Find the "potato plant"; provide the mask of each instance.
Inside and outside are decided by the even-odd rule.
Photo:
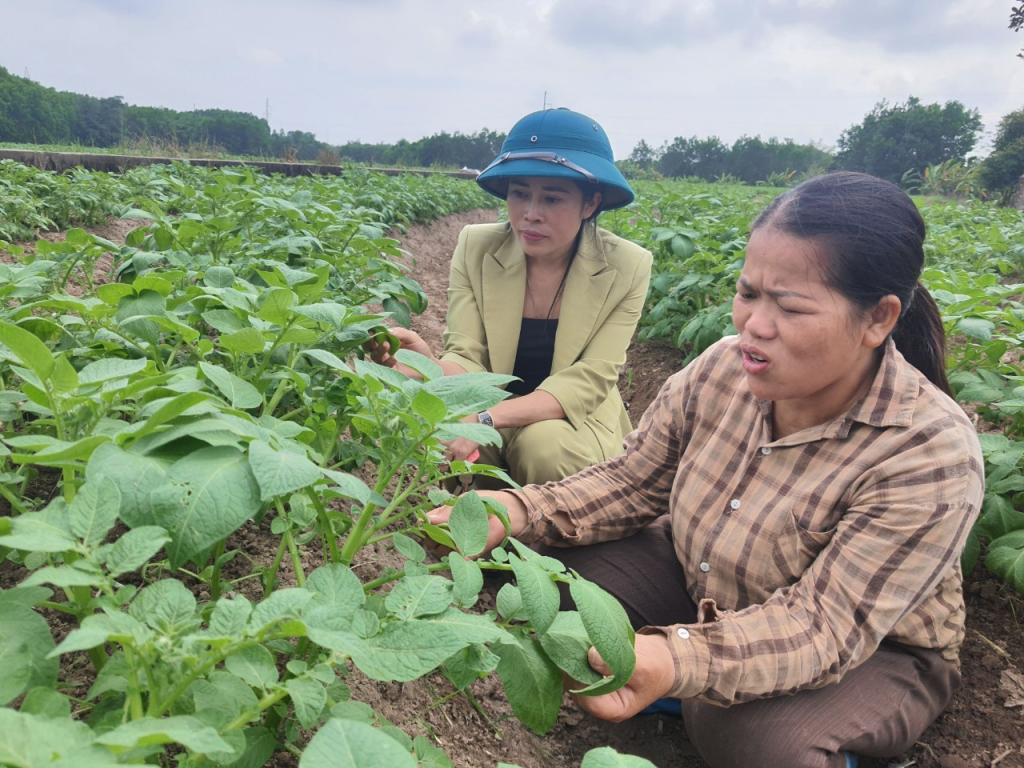
[[[360,357],[363,342],[388,337],[387,322],[405,323],[426,304],[421,291],[390,258],[399,252],[382,228],[405,210],[432,216],[454,201],[397,202],[385,213],[370,209],[374,187],[361,178],[353,189],[303,180],[295,188],[242,171],[198,173],[186,167],[180,178],[167,170],[149,174],[153,198],[132,198],[125,213],[153,219],[116,252],[113,282],[94,285],[80,298],[64,292],[70,281],[88,282],[98,256],[114,246],[82,231],[32,254],[11,248],[19,263],[4,266],[4,304],[0,311],[0,462],[0,490],[12,513],[0,519],[0,554],[29,570],[22,584],[0,593],[0,657],[16,670],[0,686],[0,763],[18,766],[110,766],[143,762],[194,766],[261,765],[279,749],[295,753],[301,766],[450,766],[447,756],[424,737],[412,739],[352,696],[346,680],[355,668],[373,680],[405,682],[439,671],[459,690],[494,672],[502,679],[514,713],[538,733],[552,728],[562,700],[564,672],[588,695],[614,690],[629,680],[633,667],[632,632],[622,608],[609,595],[514,540],[481,558],[490,516],[505,520],[503,509],[472,494],[455,498],[440,485],[465,473],[505,477],[499,468],[442,461],[443,441],[463,436],[494,444],[498,432],[460,419],[501,401],[508,378],[484,373],[446,378],[431,360],[403,351],[399,358],[424,375],[415,381]],[[224,577],[231,535],[245,525],[260,525],[279,541],[274,562],[242,578],[260,580],[257,596]],[[86,653],[96,674],[85,693],[71,697],[59,675],[59,658]],[[392,545],[400,565],[366,576],[351,569],[362,551]],[[26,498],[27,483],[44,470],[59,473],[58,495],[42,502]],[[494,612],[477,605],[487,570],[507,576]],[[585,766],[643,766],[646,762],[598,749]],[[39,609],[68,616],[74,627],[57,645]],[[607,659],[614,675],[601,679],[585,662],[591,644]],[[454,506],[448,526],[432,526],[424,513],[442,503]],[[319,549],[324,565],[305,571],[301,549]],[[435,563],[423,547],[429,539],[454,551]],[[578,610],[560,611],[559,584],[570,590]]]

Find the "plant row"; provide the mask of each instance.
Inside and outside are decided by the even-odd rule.
[[[0,592],[0,654],[7,670],[0,691],[0,765],[103,767],[141,762],[195,766],[261,766],[278,750],[293,753],[301,766],[446,766],[451,760],[426,737],[411,738],[354,696],[348,681],[355,670],[374,680],[406,682],[440,671],[455,693],[496,671],[517,717],[541,734],[553,726],[563,697],[563,673],[590,694],[614,690],[628,680],[634,664],[631,629],[619,604],[600,589],[511,539],[482,559],[490,517],[505,520],[503,509],[472,494],[455,499],[442,484],[468,472],[504,477],[499,468],[443,462],[443,443],[462,436],[494,444],[497,432],[460,419],[501,401],[508,378],[484,373],[445,378],[434,362],[407,352],[400,358],[423,375],[416,381],[361,358],[361,345],[425,308],[425,296],[393,259],[400,251],[383,229],[407,216],[428,217],[480,200],[474,185],[409,178],[391,190],[376,176],[337,181],[266,179],[246,171],[201,171],[183,166],[112,179],[132,189],[121,213],[148,220],[120,247],[77,229],[61,243],[38,242],[33,252],[8,246],[17,263],[0,265],[0,492],[11,513],[0,518],[0,555],[23,570],[19,586]],[[245,526],[277,543],[271,564],[238,568],[249,556],[231,537]],[[639,766],[647,763],[602,749],[587,757],[586,766]],[[477,603],[488,571],[503,579],[494,610],[482,611]],[[615,672],[602,679],[585,662],[592,644]],[[449,525],[431,525],[424,512],[442,504],[454,505]],[[383,548],[393,552],[389,567],[353,569]],[[84,666],[92,671],[83,686],[60,672]],[[56,644],[50,626],[61,615],[71,626]],[[440,544],[453,553],[430,562],[425,547]],[[560,610],[560,585],[573,596],[577,610]],[[102,254],[116,254],[109,276],[96,269]],[[48,478],[55,497],[33,498]]]

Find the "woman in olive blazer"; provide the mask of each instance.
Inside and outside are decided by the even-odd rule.
[[[615,384],[646,298],[652,260],[651,253],[595,226],[598,213],[630,204],[635,196],[614,162],[606,133],[589,117],[565,109],[537,111],[519,121],[510,131],[499,156],[476,180],[485,190],[507,201],[508,224],[469,226],[461,234],[452,262],[447,325],[439,364],[446,375],[485,371],[514,375],[521,380],[507,386],[516,396],[467,419],[498,429],[504,439],[500,450],[460,438],[448,444],[447,458],[463,460],[479,452],[480,462],[507,467],[509,476],[521,485],[559,480],[621,452],[623,436],[632,428]],[[393,329],[403,347],[433,357],[432,352],[415,332]],[[374,360],[404,370],[387,349],[373,347]]]
[[[550,375],[536,388],[552,394],[565,412],[565,420],[543,420],[529,426],[502,430],[504,445],[499,458],[482,448],[481,462],[501,458],[510,468],[513,478],[522,483],[559,479],[622,452],[622,439],[632,428],[617,387],[619,373],[646,299],[653,257],[647,250],[593,225],[586,225],[565,280]],[[455,363],[466,370],[513,374],[526,294],[526,257],[509,224],[470,225],[462,231],[452,260],[447,323],[441,360]]]

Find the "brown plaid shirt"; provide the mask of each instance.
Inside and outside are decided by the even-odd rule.
[[[938,650],[953,663],[963,639],[965,614],[959,556],[980,507],[984,491],[983,462],[975,430],[961,409],[904,360],[890,340],[870,392],[843,416],[776,441],[771,438],[771,403],[755,399],[748,390],[736,337],[725,338],[668,381],[626,442],[626,453],[558,483],[528,487],[520,494],[530,509],[531,523],[520,539],[570,547],[626,537],[664,513],[671,514],[674,543],[692,599],[700,605],[701,624],[642,630],[666,633],[677,665],[673,696],[727,704],[829,685],[870,656],[883,639]],[[575,526],[575,535],[565,536],[547,518],[556,508],[565,511]]]

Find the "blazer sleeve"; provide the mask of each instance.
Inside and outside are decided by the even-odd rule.
[[[548,392],[557,399],[574,428],[579,429],[609,397],[619,378],[619,374],[646,300],[651,272],[652,256],[648,251],[631,243],[623,243],[628,251],[627,256],[633,267],[632,274],[625,273],[620,267],[620,280],[629,280],[629,288],[599,326],[577,360],[569,366],[552,374],[539,385],[538,389]],[[609,420],[618,418],[619,407],[616,412],[607,414]]]
[[[459,364],[469,372],[491,371],[491,364],[487,346],[483,317],[471,276],[467,257],[470,226],[461,231],[452,259],[448,292],[448,309],[445,330],[443,336],[443,351],[441,359]]]

